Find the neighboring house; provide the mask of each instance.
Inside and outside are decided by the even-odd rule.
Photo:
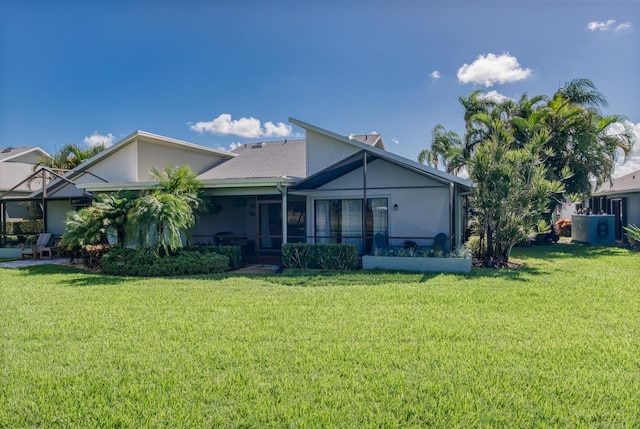
[[[63,233],[66,211],[89,204],[94,194],[123,190],[140,191],[153,188],[156,184],[149,172],[152,167],[189,165],[202,183],[202,195],[210,210],[205,214],[200,214],[193,235],[193,242],[244,245],[246,259],[264,261],[280,257],[280,245],[287,242],[350,243],[357,245],[361,254],[369,252],[375,240],[393,246],[402,246],[407,239],[421,246],[431,246],[436,236],[445,237],[450,248],[462,243],[466,196],[472,192],[473,183],[386,151],[382,137],[376,134],[346,137],[295,119],[289,120],[306,131],[306,138],[245,144],[230,152],[205,147],[140,131],[134,133],[68,172],[64,178],[53,181],[46,190],[45,218],[47,231],[59,236]],[[42,197],[37,191],[31,198]]]
[[[597,213],[602,212],[606,214],[611,214],[615,216],[615,239],[622,242],[624,235],[623,226],[634,225],[640,226],[640,170],[634,172],[615,179],[611,183],[607,182],[594,191],[590,200],[589,207],[593,213]]]
[[[0,207],[2,224],[2,228],[0,231],[4,231],[4,226],[6,222],[14,222],[29,218],[30,216],[26,207],[26,203],[23,199],[28,197],[36,189],[41,188],[43,182],[37,177],[29,180],[34,172],[34,165],[43,158],[51,157],[50,155],[38,147],[10,147],[8,148],[0,148],[0,198],[4,199]]]

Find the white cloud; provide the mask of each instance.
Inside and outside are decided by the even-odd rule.
[[[99,134],[96,130],[94,133],[89,136],[86,136],[83,140],[86,145],[90,147],[94,147],[103,144],[106,148],[112,145],[115,139],[115,137],[113,134],[109,133],[106,135]]]
[[[252,117],[233,120],[230,114],[222,114],[211,121],[201,122],[194,124],[189,124],[191,129],[200,133],[207,133],[222,135],[235,135],[246,138],[271,137],[287,137],[291,135],[292,127],[281,122],[275,124],[272,122],[267,122],[262,126],[260,120]]]
[[[368,134],[373,135],[378,135],[380,134],[376,131],[372,131]]]
[[[478,98],[494,102],[498,104],[504,103],[506,101],[510,99],[510,98],[500,93],[495,90],[493,90],[483,94]]]
[[[622,31],[631,29],[631,22],[624,22],[626,23],[622,23],[615,27],[614,31],[619,32],[617,31]]]
[[[624,123],[615,123],[611,125],[607,131],[608,134],[617,134],[623,132],[627,126],[629,128],[635,133],[635,144],[633,150],[624,162],[624,158],[620,159],[616,165],[614,177],[618,177],[623,176],[632,172],[640,170],[640,123],[633,124],[633,123],[627,121]]]
[[[434,80],[432,81],[437,81],[441,76],[439,71],[438,70],[434,70],[429,76]]]
[[[587,25],[587,29],[591,31],[609,31],[613,26],[616,22],[615,20],[611,19],[605,22],[601,22],[595,21],[591,22]]]
[[[231,144],[230,142],[229,149],[232,151],[236,149],[242,145],[242,143],[238,142],[232,142]]]
[[[510,83],[524,80],[531,76],[532,70],[528,68],[524,69],[520,66],[516,57],[512,56],[508,53],[504,53],[500,55],[490,53],[486,55],[481,55],[471,64],[465,64],[458,70],[457,75],[459,82],[466,84],[469,83],[479,83],[489,87],[497,83]]]
[[[591,31],[608,31],[612,30],[616,32],[627,30],[631,29],[631,22],[625,22],[615,26],[616,20],[611,19],[604,22],[605,21],[600,22],[596,21],[591,22],[587,25],[587,29]]]
[[[394,138],[391,139],[391,142],[397,145],[400,143],[398,139],[394,137]]]

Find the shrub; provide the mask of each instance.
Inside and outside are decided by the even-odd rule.
[[[29,220],[18,222],[13,222],[13,230],[14,234],[37,234],[43,232],[43,220],[39,219],[37,220]]]
[[[480,236],[474,235],[469,238],[465,245],[466,247],[471,253],[474,258],[479,258],[482,253]]]
[[[289,268],[312,269],[343,270],[356,270],[358,261],[357,246],[349,244],[318,244],[296,243],[288,243],[282,245],[282,259],[284,266]]]
[[[571,237],[571,219],[559,219],[556,223],[556,230],[558,234],[559,235],[565,237]]]
[[[234,245],[215,246],[209,245],[200,245],[187,249],[191,251],[196,251],[200,253],[213,253],[223,255],[229,257],[229,270],[235,270],[241,267],[242,263],[242,251],[240,246]]]
[[[229,260],[227,256],[210,252],[202,252],[185,250],[173,256],[156,257],[153,253],[141,251],[143,250],[114,248],[109,251],[102,259],[102,271],[106,274],[125,276],[171,276],[227,272],[229,268]]]
[[[79,260],[81,257],[81,249],[79,246],[65,245],[58,242],[55,246],[56,252],[60,257],[68,259],[72,264],[75,260]]]
[[[626,233],[627,239],[632,247],[636,248],[640,248],[640,227],[639,227],[635,225],[630,225],[626,227],[624,227],[624,229]]]
[[[86,245],[82,246],[81,251],[83,264],[88,268],[93,270],[97,270],[101,268],[102,260],[103,258],[110,249],[112,249],[112,246],[107,244],[98,244],[96,245]]]

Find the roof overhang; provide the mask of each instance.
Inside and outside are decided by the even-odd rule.
[[[203,189],[218,188],[266,187],[290,186],[296,183],[300,180],[299,178],[285,177],[280,177],[278,178],[249,178],[227,179],[210,179],[201,181]]]
[[[300,180],[296,178],[283,177],[279,178],[253,178],[231,179],[214,179],[201,181],[202,186],[201,189],[222,188],[239,188],[262,187],[271,187],[276,188],[284,186],[288,186]],[[90,192],[114,192],[127,190],[128,191],[139,191],[156,189],[158,181],[148,181],[146,182],[123,182],[101,183],[89,183],[77,184],[76,187]]]
[[[442,183],[452,183],[460,187],[464,190],[470,191],[477,186],[473,182],[417,162],[393,153],[360,142],[313,125],[290,117],[288,121],[300,127],[326,136],[339,141],[349,144],[367,152],[370,156],[374,156],[433,179]],[[318,174],[323,173],[321,171],[300,182],[299,185],[311,179]],[[329,169],[342,163],[339,162],[333,166],[329,167]]]
[[[238,155],[234,153],[230,152],[198,145],[184,141],[147,132],[138,130],[118,142],[86,160],[64,175],[65,178],[70,179],[82,174],[87,173],[87,169],[113,153],[125,147],[136,140],[186,148],[206,154],[213,154],[225,158],[232,158]],[[50,184],[53,189],[60,184],[60,180],[56,179]]]
[[[431,179],[446,186],[453,183],[459,186],[460,191],[470,191],[475,187],[474,183],[457,177],[452,175],[446,175],[459,179],[455,181],[438,174],[433,174],[432,168],[426,168],[421,164],[414,165],[405,161],[399,160],[394,157],[385,156],[388,152],[376,153],[370,150],[365,149],[300,181],[296,184],[291,186],[291,190],[297,191],[310,190],[316,189],[342,176],[363,166],[365,154],[367,164],[380,159],[400,167]]]

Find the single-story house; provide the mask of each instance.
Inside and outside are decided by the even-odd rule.
[[[44,213],[46,230],[56,235],[63,234],[66,212],[88,205],[95,194],[125,190],[139,191],[152,188],[156,184],[149,172],[154,167],[189,165],[202,183],[202,195],[209,208],[208,212],[199,214],[192,238],[195,243],[242,244],[248,260],[267,261],[280,257],[280,244],[290,242],[335,243],[354,243],[361,254],[370,253],[374,240],[393,246],[402,246],[407,239],[421,246],[432,246],[437,235],[452,248],[461,245],[466,223],[466,202],[473,189],[472,182],[386,151],[382,137],[377,134],[343,136],[291,117],[289,122],[306,130],[306,138],[244,144],[231,151],[210,148],[141,131],[132,134],[66,173],[63,179],[53,180],[46,189]],[[42,198],[42,191],[31,193],[30,198]]]
[[[615,216],[615,239],[622,242],[624,235],[623,226],[635,225],[640,226],[640,169],[627,175],[616,178],[611,182],[607,182],[594,191],[589,202],[589,207],[593,213],[603,213]]]

